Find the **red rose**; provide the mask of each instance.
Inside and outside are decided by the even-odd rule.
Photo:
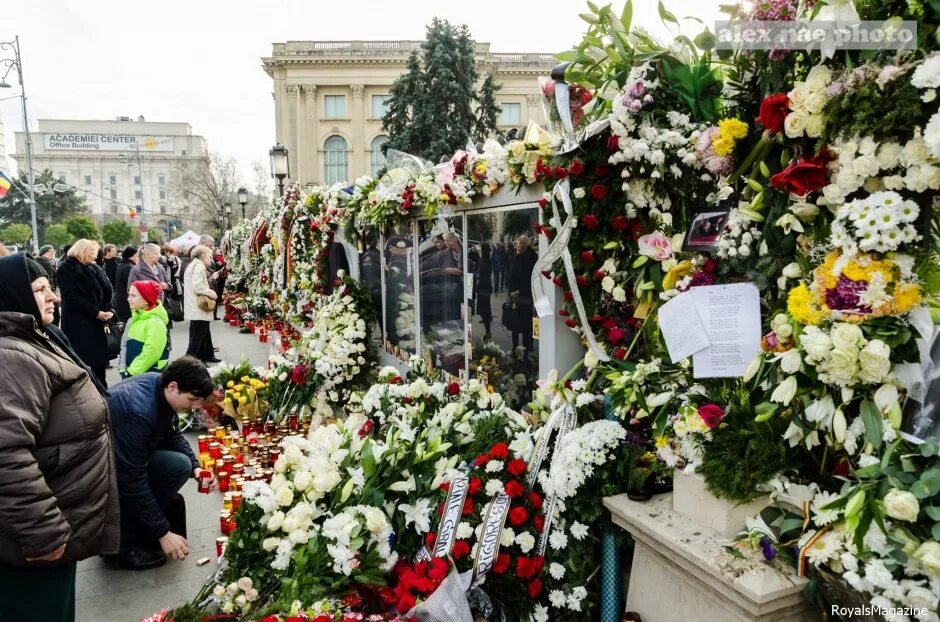
[[[789,112],[789,101],[786,93],[780,93],[765,97],[761,103],[759,115],[756,120],[762,124],[767,130],[773,134],[779,133],[783,131],[785,118]]]
[[[563,317],[567,317],[570,315],[568,311],[564,309],[560,309],[558,313],[559,313],[559,315]]]
[[[703,271],[710,274],[715,272],[717,265],[717,261],[713,258],[709,258],[704,261],[703,267]]]
[[[464,540],[458,540],[454,542],[454,544],[451,553],[454,559],[458,561],[470,553],[471,549],[470,545]]]
[[[358,433],[359,438],[363,438],[371,433],[374,427],[374,423],[371,419],[367,419],[361,427]]]
[[[582,262],[583,261],[586,263],[594,263],[594,258],[593,251],[590,250],[586,250],[581,253]]]
[[[617,321],[612,318],[608,318],[603,319],[601,326],[604,330],[610,330],[617,327]]]
[[[543,197],[539,199],[537,203],[538,203],[539,207],[543,209],[548,205],[548,200]]]
[[[500,442],[493,445],[489,451],[489,455],[496,459],[504,459],[508,457],[509,453],[508,444]]]
[[[577,277],[576,275],[576,284],[580,287],[586,287],[588,284],[588,280],[586,276],[582,275],[578,275]]]
[[[460,385],[455,382],[451,382],[447,387],[447,392],[449,396],[457,396],[460,392]]]
[[[843,458],[838,462],[834,465],[832,473],[836,476],[847,477],[849,473],[849,469],[850,465],[849,461]]]
[[[792,162],[784,169],[771,177],[771,185],[778,190],[782,188],[791,193],[799,196],[803,196],[811,192],[819,192],[827,183],[827,175],[826,166],[830,159],[828,153],[824,150],[819,154],[810,158],[801,158]]]
[[[599,269],[594,272],[594,278],[597,280],[601,280],[607,276],[607,273],[603,270]]]
[[[624,336],[624,331],[619,328],[613,328],[608,331],[608,342],[615,345],[620,343]]]
[[[607,148],[611,151],[615,151],[619,149],[619,136],[615,135],[611,135],[608,139],[607,144]]]
[[[571,162],[568,168],[569,173],[574,176],[578,176],[583,173],[585,168],[583,163],[580,160],[576,159]]]
[[[599,315],[600,314],[596,314],[591,317],[589,321],[592,323],[596,323],[600,322],[604,319],[603,316]]]
[[[522,579],[527,579],[533,577],[532,565],[530,559],[523,556],[517,557],[515,571],[517,576]]]
[[[535,599],[542,593],[543,585],[540,579],[534,579],[528,586],[528,592],[531,598]]]
[[[511,509],[508,516],[509,521],[511,525],[516,526],[524,524],[528,519],[528,513],[524,507],[519,506]]]
[[[544,518],[542,515],[538,515],[533,518],[534,527],[537,533],[542,533],[544,529]]]
[[[301,364],[294,367],[291,372],[290,378],[292,383],[300,385],[305,385],[307,381],[307,373],[309,370],[309,366]]]
[[[617,348],[614,353],[614,357],[619,360],[623,360],[625,359],[627,354],[627,350],[626,349],[621,347],[622,348]]]
[[[565,322],[565,323],[568,327],[573,329],[577,327],[577,321],[573,318],[569,317]]]
[[[590,187],[590,192],[592,199],[600,201],[607,197],[608,193],[608,187],[603,184],[595,184]]]
[[[493,571],[497,574],[504,574],[508,570],[511,563],[511,558],[509,554],[503,553],[499,553],[493,565]]]
[[[570,291],[566,291],[563,295],[564,300],[569,302],[573,300],[573,293]]]
[[[509,497],[514,498],[521,496],[524,492],[524,487],[519,481],[515,480],[510,480],[505,484],[504,489],[506,493]]]
[[[621,215],[616,215],[612,220],[612,225],[614,229],[618,231],[622,231],[626,230],[629,226],[629,220],[625,216]]]
[[[541,509],[543,506],[543,498],[536,491],[531,491],[528,495],[528,501],[531,507],[535,509]]]
[[[474,477],[470,479],[468,486],[468,491],[470,495],[474,495],[478,493],[482,485],[482,480],[478,477]]]
[[[447,492],[450,490],[450,486],[451,486],[450,482],[445,482],[440,484],[439,489],[443,491]]]
[[[606,177],[609,173],[609,166],[602,164],[595,167],[595,176],[601,178]]]
[[[715,429],[721,422],[724,416],[724,409],[713,403],[709,403],[701,406],[698,409],[698,413],[709,429]]]
[[[553,283],[557,286],[562,286],[562,280],[560,276],[557,276],[552,279]]]
[[[507,471],[513,476],[517,477],[525,473],[527,469],[527,465],[525,461],[520,459],[514,459],[509,462],[507,466]]]
[[[593,230],[597,229],[600,224],[599,219],[595,215],[591,214],[585,214],[581,219],[582,225],[588,230]]]
[[[484,467],[491,459],[490,455],[486,454],[478,455],[474,460],[474,465],[477,467]]]
[[[553,176],[558,180],[561,180],[567,177],[568,173],[566,168],[560,166],[556,166],[552,172]]]

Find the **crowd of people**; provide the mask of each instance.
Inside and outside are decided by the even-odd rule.
[[[185,529],[185,506],[179,491],[190,478],[211,478],[211,473],[200,469],[193,450],[178,428],[178,413],[198,407],[214,390],[207,364],[217,362],[210,332],[214,302],[220,298],[226,266],[211,237],[204,237],[197,246],[177,254],[175,249],[150,244],[122,249],[83,238],[58,252],[45,245],[35,257],[27,253],[10,253],[0,246],[0,365],[8,372],[0,376],[0,620],[29,619],[72,621],[75,615],[75,577],[77,561],[96,555],[118,568],[137,570],[156,567],[171,559],[183,559],[190,552]],[[170,329],[173,321],[189,321],[188,354],[170,362]],[[123,380],[109,389],[105,373],[114,360]]]

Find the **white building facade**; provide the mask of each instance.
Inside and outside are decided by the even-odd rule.
[[[162,229],[187,227],[188,208],[179,184],[183,174],[191,166],[208,158],[207,144],[202,136],[194,135],[188,123],[148,122],[141,116],[135,121],[128,117],[120,117],[115,120],[64,120],[38,119],[36,130],[31,131],[33,150],[33,167],[37,174],[50,169],[58,182],[74,187],[85,197],[89,214],[99,226],[116,219]],[[11,157],[16,161],[19,170],[26,170],[25,133],[15,132],[16,148]]]
[[[0,116],[0,171],[8,177],[12,178],[7,159],[6,141],[3,120]]]

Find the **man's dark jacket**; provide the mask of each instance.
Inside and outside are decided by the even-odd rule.
[[[148,484],[148,465],[150,452],[160,449],[174,451],[186,455],[190,460],[194,469],[200,466],[190,445],[178,429],[177,416],[169,408],[163,396],[161,373],[149,372],[129,379],[109,389],[110,394],[107,400],[112,420],[113,442],[117,463],[118,483],[122,512],[135,517],[155,540],[163,536],[171,529],[168,521],[158,506]]]

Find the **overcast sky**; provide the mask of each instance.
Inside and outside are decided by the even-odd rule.
[[[195,134],[206,136],[210,150],[237,158],[246,183],[251,183],[250,164],[254,159],[267,163],[267,151],[275,141],[272,81],[261,69],[260,57],[270,55],[272,42],[295,40],[380,40],[423,39],[425,26],[435,16],[468,26],[475,40],[490,43],[494,52],[559,52],[579,42],[586,25],[576,15],[588,9],[585,1],[569,0],[550,2],[527,0],[475,0],[467,2],[446,2],[442,0],[293,0],[166,0],[137,3],[113,0],[27,0],[5,6],[0,23],[0,42],[20,35],[31,129],[38,118],[99,119],[142,115],[149,121],[189,122]],[[667,0],[667,7],[678,16],[694,15],[710,24],[716,18],[721,0]],[[659,21],[655,0],[634,0],[635,21],[663,37],[666,31]],[[18,99],[0,101],[8,153],[14,150],[13,132],[22,126]],[[702,27],[690,22],[682,30],[692,38]],[[0,97],[15,95],[19,90],[3,89]],[[15,84],[15,71],[7,79]],[[11,56],[2,50],[0,59]]]

